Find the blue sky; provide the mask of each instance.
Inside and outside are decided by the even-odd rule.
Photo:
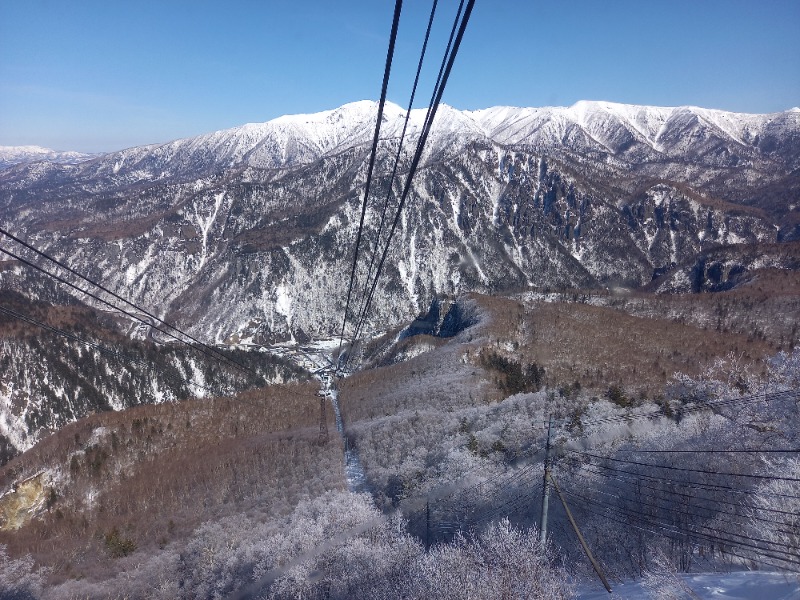
[[[394,0],[193,1],[0,0],[0,145],[35,144],[62,150],[107,151],[148,143],[156,143],[288,114],[329,110],[347,102],[378,98]],[[531,106],[570,105],[581,99],[666,106],[693,105],[744,112],[774,112],[800,105],[800,0],[578,0],[558,2],[478,0],[443,101],[463,110],[500,105]],[[395,103],[406,105],[431,0],[405,0],[389,96]],[[417,105],[426,104],[457,0],[441,0],[430,60]]]

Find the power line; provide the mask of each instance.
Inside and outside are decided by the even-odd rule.
[[[718,449],[617,449],[616,452],[635,453],[660,453],[671,454],[678,453],[697,454],[720,453],[726,454],[731,453],[764,454],[762,453],[799,453],[800,449],[732,449],[728,450]]]
[[[659,477],[633,471],[629,471],[600,464],[597,467],[610,471],[617,472],[661,482],[662,481],[667,481],[675,484],[702,489],[711,490],[716,489],[738,494],[760,496],[761,494],[753,490],[744,490],[723,485],[693,481],[684,481],[663,476]],[[785,494],[777,494],[776,492],[775,496],[793,499],[800,499],[800,496]],[[577,462],[577,458],[572,460]]]
[[[783,399],[791,396],[795,396],[799,393],[793,389],[779,392],[774,392],[769,395],[762,393],[738,397],[725,398],[687,405],[667,409],[660,407],[649,413],[642,413],[630,415],[617,415],[590,421],[590,424],[604,424],[616,422],[627,422],[643,418],[653,419],[660,417],[680,416],[697,412],[736,404]]]
[[[380,239],[383,229],[397,171],[408,125],[426,52],[430,34],[438,2],[438,0],[434,0],[432,6],[414,80],[401,134],[399,140],[391,175],[389,179],[387,192],[382,211],[378,229],[376,234],[375,245],[367,272],[365,289],[372,277],[372,272],[380,243]],[[359,310],[359,316],[363,312]]]
[[[630,519],[624,521],[614,518],[606,513],[603,513],[593,510],[576,499],[578,506],[584,511],[610,521],[648,533],[655,535],[674,541],[686,543],[688,537],[681,532],[675,532],[682,537],[676,537],[663,532],[674,532],[675,530],[667,528],[656,523],[650,524],[650,526],[655,528],[655,530],[642,527],[631,522]],[[733,551],[729,545],[721,549],[721,552],[737,558],[771,566],[780,570],[786,569],[786,566],[777,564],[764,559],[762,555],[754,555],[746,556]],[[639,520],[640,523],[649,524],[643,520]],[[786,559],[776,557],[776,560],[784,560]],[[694,545],[699,543],[694,539]]]
[[[682,510],[675,506],[669,504],[665,505],[658,501],[662,500],[668,503],[673,502],[669,499],[649,494],[640,493],[640,497],[651,499],[655,502],[646,502],[623,497],[621,488],[617,486],[618,493],[583,486],[582,491],[589,491],[618,500],[626,500],[639,503],[660,511],[708,520],[716,520],[727,525],[736,526],[745,526],[749,523],[738,520],[730,521],[722,517],[746,519],[754,519],[774,525],[789,525],[784,523],[767,519],[760,519],[755,516],[739,515],[726,513],[707,506],[692,503],[691,508],[708,512],[711,515],[702,515],[686,510]],[[777,527],[774,531],[790,535],[795,533]],[[687,505],[691,499],[697,500],[697,497],[686,495]]]
[[[430,514],[458,515],[454,521],[438,519],[438,523],[431,523],[431,527],[439,532],[450,532],[455,529],[462,530],[464,525],[472,528],[503,515],[508,515],[519,509],[541,490],[542,483],[529,481],[529,476],[538,465],[530,463],[518,468],[513,468],[485,479],[468,487],[462,486],[448,490],[448,486],[440,486],[441,490],[450,492],[442,496],[434,490],[423,496],[419,496],[415,499],[407,498],[402,501],[406,512],[410,509],[414,513],[431,510]],[[517,487],[517,493],[504,499],[503,503],[473,514],[476,507],[491,502],[501,493],[507,490],[511,482],[516,482],[525,488],[521,491]],[[519,456],[531,455],[537,452],[538,448],[530,448]],[[458,528],[446,526],[456,522],[461,523]],[[451,500],[453,505],[447,506]],[[409,519],[417,519],[411,515]],[[485,488],[489,494],[484,493]]]
[[[563,427],[571,425],[590,426],[595,426],[622,423],[629,423],[642,419],[652,420],[663,417],[672,418],[743,403],[781,401],[779,400],[797,399],[800,395],[800,390],[791,389],[771,392],[762,392],[745,396],[723,398],[673,407],[667,408],[660,406],[648,412],[631,413],[619,415],[611,415],[594,419],[581,420],[577,422],[571,418],[555,419],[553,423]],[[578,438],[590,436],[594,432],[583,432]],[[546,424],[542,427],[546,428]]]
[[[261,375],[255,371],[227,357],[223,354],[217,351],[213,354],[204,349],[202,346],[194,346],[170,332],[159,326],[149,322],[141,317],[113,304],[97,295],[74,284],[62,277],[45,269],[42,267],[4,248],[0,247],[1,252],[49,276],[81,293],[86,295],[119,312],[147,326],[155,329],[175,340],[190,347],[192,347],[215,360],[219,360],[219,356],[223,357],[226,361],[240,369],[248,372],[263,379]]]
[[[788,551],[795,550],[793,546],[772,541],[743,535],[728,531],[719,531],[718,529],[701,524],[692,524],[686,523],[686,527],[697,527],[708,530],[720,535],[728,535],[750,541],[757,542],[774,546],[774,548],[763,548],[763,550],[783,553]],[[587,498],[576,492],[570,492],[573,496],[592,503],[614,509],[619,512],[643,517],[655,521],[657,517],[632,508],[625,508],[612,504],[594,499]],[[727,540],[731,543],[741,544],[762,549],[760,546],[734,540]],[[685,533],[694,533],[711,536],[714,535],[688,529]],[[681,511],[667,511],[677,514],[688,514],[695,516]],[[678,525],[668,523],[669,526],[678,527]],[[685,530],[677,529],[682,532]]]
[[[666,409],[661,406],[651,412],[621,415],[614,415],[593,420],[581,421],[581,425],[599,425],[629,422],[641,419],[656,419],[662,417],[680,416],[741,403],[764,402],[786,399],[793,399],[800,396],[800,390],[785,390],[777,392],[752,394],[752,395],[714,400]],[[570,423],[569,419],[564,419],[562,423]],[[584,437],[591,434],[584,433]]]
[[[360,245],[373,171],[377,149],[382,118],[385,103],[395,44],[402,5],[402,0],[396,0],[390,37],[376,122],[367,175],[364,196],[361,211],[354,252],[347,298],[345,307],[338,354],[341,355],[341,350],[353,288],[356,276],[356,270]]]
[[[501,516],[506,516],[530,503],[535,494],[539,491],[535,487],[531,487],[529,490],[512,497],[504,503],[481,515],[478,515],[473,521],[476,526],[481,523],[493,521]]]
[[[599,512],[590,508],[584,503],[576,499],[576,504],[584,511],[610,521],[648,533],[651,533],[674,541],[685,542],[686,540],[665,533],[642,527],[631,522],[630,519],[622,520],[604,513]],[[730,548],[725,548],[724,553],[746,560],[750,560],[780,569],[786,569],[785,565],[777,565],[769,561],[765,560],[759,555],[755,558],[751,556],[745,556],[732,551]],[[686,537],[684,533],[655,523],[649,523],[639,519],[639,521],[659,530],[676,533],[681,536]],[[783,561],[786,559],[780,558],[775,559]],[[569,492],[565,492],[569,495],[574,496]]]
[[[0,312],[16,319],[38,327],[70,340],[78,342],[104,353],[122,360],[143,366],[149,366],[148,364],[133,357],[124,355],[116,351],[97,343],[82,338],[64,330],[47,324],[27,315],[22,314],[8,308],[0,306]]]
[[[172,330],[177,332],[226,361],[231,363],[242,369],[259,376],[256,372],[226,356],[214,348],[204,343],[188,333],[165,321],[149,311],[135,304],[99,283],[85,276],[71,267],[40,250],[4,229],[0,227],[0,233],[8,237],[19,244],[81,279],[112,296],[126,305],[137,310]],[[108,302],[102,301],[113,308],[121,311]],[[185,344],[185,340],[171,336]],[[145,323],[153,327],[153,324]],[[156,327],[160,331],[164,331]]]
[[[0,251],[7,255],[84,294],[140,323],[157,330],[180,343],[199,351],[218,362],[222,359],[227,363],[238,369],[249,373],[265,381],[264,376],[254,370],[227,356],[218,350],[198,340],[192,336],[158,317],[145,309],[133,303],[102,285],[90,279],[58,260],[41,251],[10,233],[0,227],[0,232],[27,248],[94,286],[118,299],[127,305],[144,314],[158,322],[197,343],[197,347],[156,325],[145,320],[139,316],[115,305],[89,291],[79,287],[56,274],[48,271],[42,267],[25,259],[10,251],[0,247]],[[203,385],[186,380],[181,382],[210,392],[219,395],[227,395]],[[297,397],[303,396],[285,387],[287,392]],[[29,323],[40,326],[36,319],[31,319]],[[75,341],[92,344],[75,336]],[[252,403],[239,397],[238,402]],[[52,331],[60,335],[59,331]]]
[[[566,451],[601,460],[606,460],[621,463],[630,464],[652,468],[704,474],[720,476],[737,477],[765,480],[796,482],[800,482],[800,478],[790,477],[785,477],[756,474],[743,474],[739,473],[715,471],[682,467],[669,466],[615,458],[611,457],[598,455],[592,453],[566,449]]]
[[[428,110],[428,114],[420,136],[415,154],[412,161],[389,234],[374,278],[363,311],[361,323],[357,328],[353,337],[353,343],[357,340],[361,327],[368,311],[387,256],[391,241],[397,226],[411,186],[411,182],[420,162],[423,150],[429,134],[453,65],[474,5],[475,0],[469,0],[468,2],[449,56],[445,55],[447,61],[439,87],[435,91],[435,97]]]
[[[796,560],[794,556],[781,550],[766,548],[743,541],[731,540],[731,539],[697,531],[677,529],[675,525],[661,522],[654,517],[633,509],[626,509],[618,506],[592,499],[586,498],[575,492],[569,491],[565,492],[571,496],[585,502],[610,509],[619,514],[638,519],[649,524],[663,526],[671,529],[675,533],[685,535],[690,537],[695,536],[705,539],[709,541],[719,542],[745,548],[755,549],[764,552],[774,552],[787,555],[792,558],[786,559],[771,555],[772,558],[777,558],[800,565],[800,561]],[[717,533],[721,533],[713,528],[706,527],[706,529],[711,529]],[[784,545],[770,542],[768,542],[782,546]],[[740,535],[736,537],[745,537]]]
[[[528,464],[518,468],[511,468],[504,472],[495,474],[471,485],[466,485],[466,477],[474,471],[485,468],[485,465],[478,465],[460,475],[461,483],[440,484],[424,494],[401,499],[402,507],[406,510],[413,511],[417,510],[427,502],[434,501],[443,503],[453,498],[458,494],[468,495],[482,487],[501,487],[511,480],[518,479],[525,473],[534,468],[535,464]],[[530,448],[516,457],[518,458],[533,455],[541,449],[535,448]]]
[[[482,500],[489,498],[482,495],[483,488],[485,488],[490,492],[496,492],[491,496],[496,496],[498,490],[504,489],[513,481],[518,481],[533,471],[534,465],[527,465],[518,469],[509,470],[494,477],[485,479],[470,487],[460,490],[462,496],[467,496],[477,492],[476,496],[476,500]]]
[[[395,215],[394,223],[386,241],[387,250],[394,232],[398,217],[402,211],[404,199],[416,166],[415,161],[425,142],[422,137],[431,126],[436,110],[434,106],[438,107],[437,95],[440,99],[439,92],[443,85],[442,81],[460,18],[463,10],[464,0],[461,0],[459,4],[436,80],[423,124],[412,164]],[[366,319],[367,314],[382,267],[385,254],[379,265],[378,272],[375,276],[373,285],[366,295],[365,301],[360,314],[353,338],[353,346]],[[377,239],[375,250],[376,255],[381,240]],[[368,278],[365,288],[370,285]]]
[[[738,509],[747,508],[758,511],[791,516],[796,516],[796,512],[764,507],[755,507],[718,498],[710,498],[706,496],[689,494],[685,492],[659,487],[650,486],[638,479],[632,480],[623,476],[613,475],[605,472],[590,468],[589,465],[583,465],[582,468],[592,473],[614,481],[625,483],[632,486],[634,485],[670,496],[675,496],[689,500],[700,500],[706,502],[725,505]],[[698,491],[714,493],[716,491],[712,489],[701,488],[690,485],[681,485],[682,488]],[[753,518],[774,524],[785,524],[784,522],[753,516]],[[677,484],[667,482],[661,482],[667,485],[673,486]],[[650,480],[661,481],[656,478],[647,478]],[[752,495],[759,495],[757,492]]]
[[[0,306],[0,312],[19,320],[35,326],[70,340],[80,343],[116,358],[122,362],[128,362],[146,368],[154,368],[162,373],[167,381],[183,384],[195,388],[204,390],[218,396],[227,396],[230,392],[224,392],[190,380],[177,378],[156,363],[149,363],[106,347],[101,344],[87,340],[60,328],[47,324],[32,317],[18,312],[6,307]],[[298,398],[306,399],[307,397],[285,385],[279,386],[286,392]],[[236,402],[246,404],[260,408],[262,405],[237,396]]]
[[[120,361],[132,363],[146,368],[151,367],[159,371],[164,375],[166,380],[205,390],[218,396],[225,396],[230,394],[187,379],[179,379],[154,362],[149,363],[106,347],[101,344],[87,340],[62,329],[49,325],[34,318],[4,307],[0,306],[0,312],[27,323],[41,328],[60,336],[86,345],[106,354],[112,355]],[[284,391],[298,398],[307,399],[307,396],[295,391],[284,383],[283,385],[270,387],[279,387]],[[237,397],[236,402],[258,407],[263,406],[244,398]]]
[[[662,522],[649,515],[633,509],[624,509],[615,505],[586,498],[575,492],[565,491],[568,495],[588,503],[607,508],[621,515],[638,519],[646,524],[663,526],[670,529],[675,533],[685,535],[689,537],[695,537],[709,541],[756,550],[771,558],[785,561],[793,564],[800,565],[800,560],[795,560],[793,556],[784,551],[771,548],[764,548],[756,544],[751,544],[745,541],[739,541],[698,531],[677,529],[674,525]],[[766,542],[774,545],[791,549],[791,546],[774,542]],[[790,558],[786,558],[773,554],[767,554],[771,552],[786,554]],[[765,542],[766,540],[755,539],[751,538],[755,541]],[[746,536],[731,534],[741,538]],[[712,529],[701,525],[699,526],[708,529]]]
[[[462,490],[497,484],[502,480],[519,478],[520,474],[533,467],[533,464],[525,464],[517,468],[513,467],[501,473],[498,473],[480,481],[473,486],[468,487],[462,486]],[[540,447],[532,446],[527,449],[519,453],[514,456],[514,461],[518,461],[525,458],[530,457],[542,450]],[[472,471],[483,468],[483,465],[479,465],[474,468],[461,474],[462,479]]]
[[[4,307],[0,306],[0,312],[24,322],[41,328],[45,330],[65,338],[82,344],[114,357],[123,362],[130,363],[146,368],[154,367],[160,370],[168,379],[177,380],[154,364],[145,362],[134,357],[120,353],[95,342],[90,341],[75,335],[65,330],[49,325],[34,318]],[[181,380],[180,382],[196,388],[202,389],[217,395],[222,395],[219,390],[215,390],[204,385],[195,383],[188,380]]]

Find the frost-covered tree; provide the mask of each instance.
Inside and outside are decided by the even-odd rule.
[[[0,545],[0,600],[32,600],[40,598],[44,587],[46,574],[45,570],[36,568],[33,558],[29,555],[12,560],[9,556],[5,545]]]
[[[753,537],[766,540],[774,545],[770,550],[776,554],[785,555],[796,562],[800,560],[800,485],[799,481],[769,480],[757,486],[757,494],[752,497],[753,507],[749,529]],[[770,461],[768,471],[786,479],[800,479],[800,459],[794,458]]]
[[[800,389],[800,347],[797,347],[790,353],[783,351],[778,353],[767,362],[768,370],[768,382],[771,387],[779,389]]]
[[[512,527],[506,519],[490,526],[482,535],[471,537],[458,536],[454,543],[437,546],[430,553],[423,555],[416,566],[417,570],[411,597],[444,600],[454,600],[462,598],[489,599],[535,598],[566,599],[572,595],[564,570],[554,566],[552,556],[540,543],[538,531],[534,528],[523,531]]]

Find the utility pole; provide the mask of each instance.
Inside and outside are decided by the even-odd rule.
[[[318,439],[320,444],[325,444],[328,440],[328,435],[327,422],[325,402],[325,396],[321,394],[320,399],[320,414],[319,437]]]
[[[548,432],[546,446],[546,452],[544,466],[544,476],[542,496],[540,526],[541,544],[545,546],[547,537],[548,517],[549,494],[551,461],[551,438],[553,418],[550,414],[548,425]]]
[[[320,444],[324,444],[327,443],[329,438],[328,433],[326,409],[326,399],[332,383],[326,372],[321,375],[321,388],[318,393],[320,397],[320,412],[319,435],[318,439]]]
[[[429,498],[426,502],[426,551],[430,549],[430,509]]]
[[[550,414],[548,425],[548,432],[544,468],[544,479],[542,497],[541,530],[541,542],[542,546],[546,545],[547,537],[549,494],[551,484],[555,490],[564,508],[569,521],[575,532],[583,549],[607,591],[611,593],[611,588],[600,566],[595,559],[582,535],[561,491],[552,475],[552,432],[553,418]]]
[[[608,593],[612,593],[612,590],[601,568],[593,556],[588,546],[577,525],[577,524],[555,479],[549,474],[550,479],[558,496],[562,503],[569,521],[575,532],[583,549],[591,563],[593,568],[601,580]]]

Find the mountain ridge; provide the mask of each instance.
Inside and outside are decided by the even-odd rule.
[[[538,144],[569,140],[571,127],[578,126],[596,143],[609,151],[618,152],[622,146],[602,134],[609,129],[602,126],[612,117],[638,141],[648,143],[653,151],[663,152],[667,147],[659,142],[669,125],[712,127],[740,146],[749,147],[758,144],[765,129],[783,124],[788,128],[800,129],[800,109],[794,108],[780,112],[759,114],[734,112],[690,106],[667,107],[581,100],[570,106],[524,107],[498,106],[475,110],[458,110],[443,103],[432,130],[441,132],[443,114],[449,112],[446,127],[461,134],[481,135],[494,142],[517,145],[528,141]],[[166,142],[132,147],[97,155],[74,152],[59,152],[34,146],[0,146],[0,167],[30,161],[39,156],[50,162],[72,162],[118,156],[116,174],[124,162],[146,153],[153,153],[169,160],[181,146],[190,151],[210,148],[219,151],[218,165],[230,168],[249,157],[253,166],[264,166],[263,159],[271,156],[275,161],[272,167],[281,165],[279,149],[283,151],[283,164],[291,164],[284,155],[287,147],[303,138],[308,143],[306,160],[315,160],[329,152],[343,149],[341,145],[349,140],[351,146],[371,142],[377,103],[368,99],[345,104],[337,108],[318,112],[285,115],[263,122],[254,122]],[[387,100],[384,110],[384,119],[382,141],[399,135],[406,110]],[[412,109],[410,123],[410,136],[418,135],[427,109]],[[271,137],[276,139],[278,147],[262,147]],[[10,159],[15,153],[25,158]]]
[[[705,109],[648,107],[599,102],[580,102],[573,106],[540,109],[501,107],[470,112],[441,105],[409,199],[415,212],[403,216],[391,254],[386,287],[378,292],[380,310],[399,322],[423,309],[435,294],[526,287],[642,286],[710,245],[771,242],[800,238],[800,205],[781,199],[795,196],[795,172],[800,162],[800,112],[747,115]],[[221,342],[232,336],[244,337],[249,322],[289,335],[294,328],[326,330],[342,311],[344,288],[327,273],[340,271],[355,235],[377,103],[362,101],[312,115],[294,115],[158,145],[144,146],[107,154],[79,164],[33,163],[0,170],[0,221],[89,274],[128,291],[134,298],[202,329],[206,339]],[[366,241],[374,245],[383,200],[405,113],[398,105],[386,103],[373,198],[366,216]],[[236,308],[228,316],[202,314],[211,297],[220,302],[222,293]],[[423,110],[414,110],[407,142],[411,148],[423,119]],[[402,154],[394,194],[410,163],[409,150]],[[288,290],[293,302],[280,301],[270,288]]]

